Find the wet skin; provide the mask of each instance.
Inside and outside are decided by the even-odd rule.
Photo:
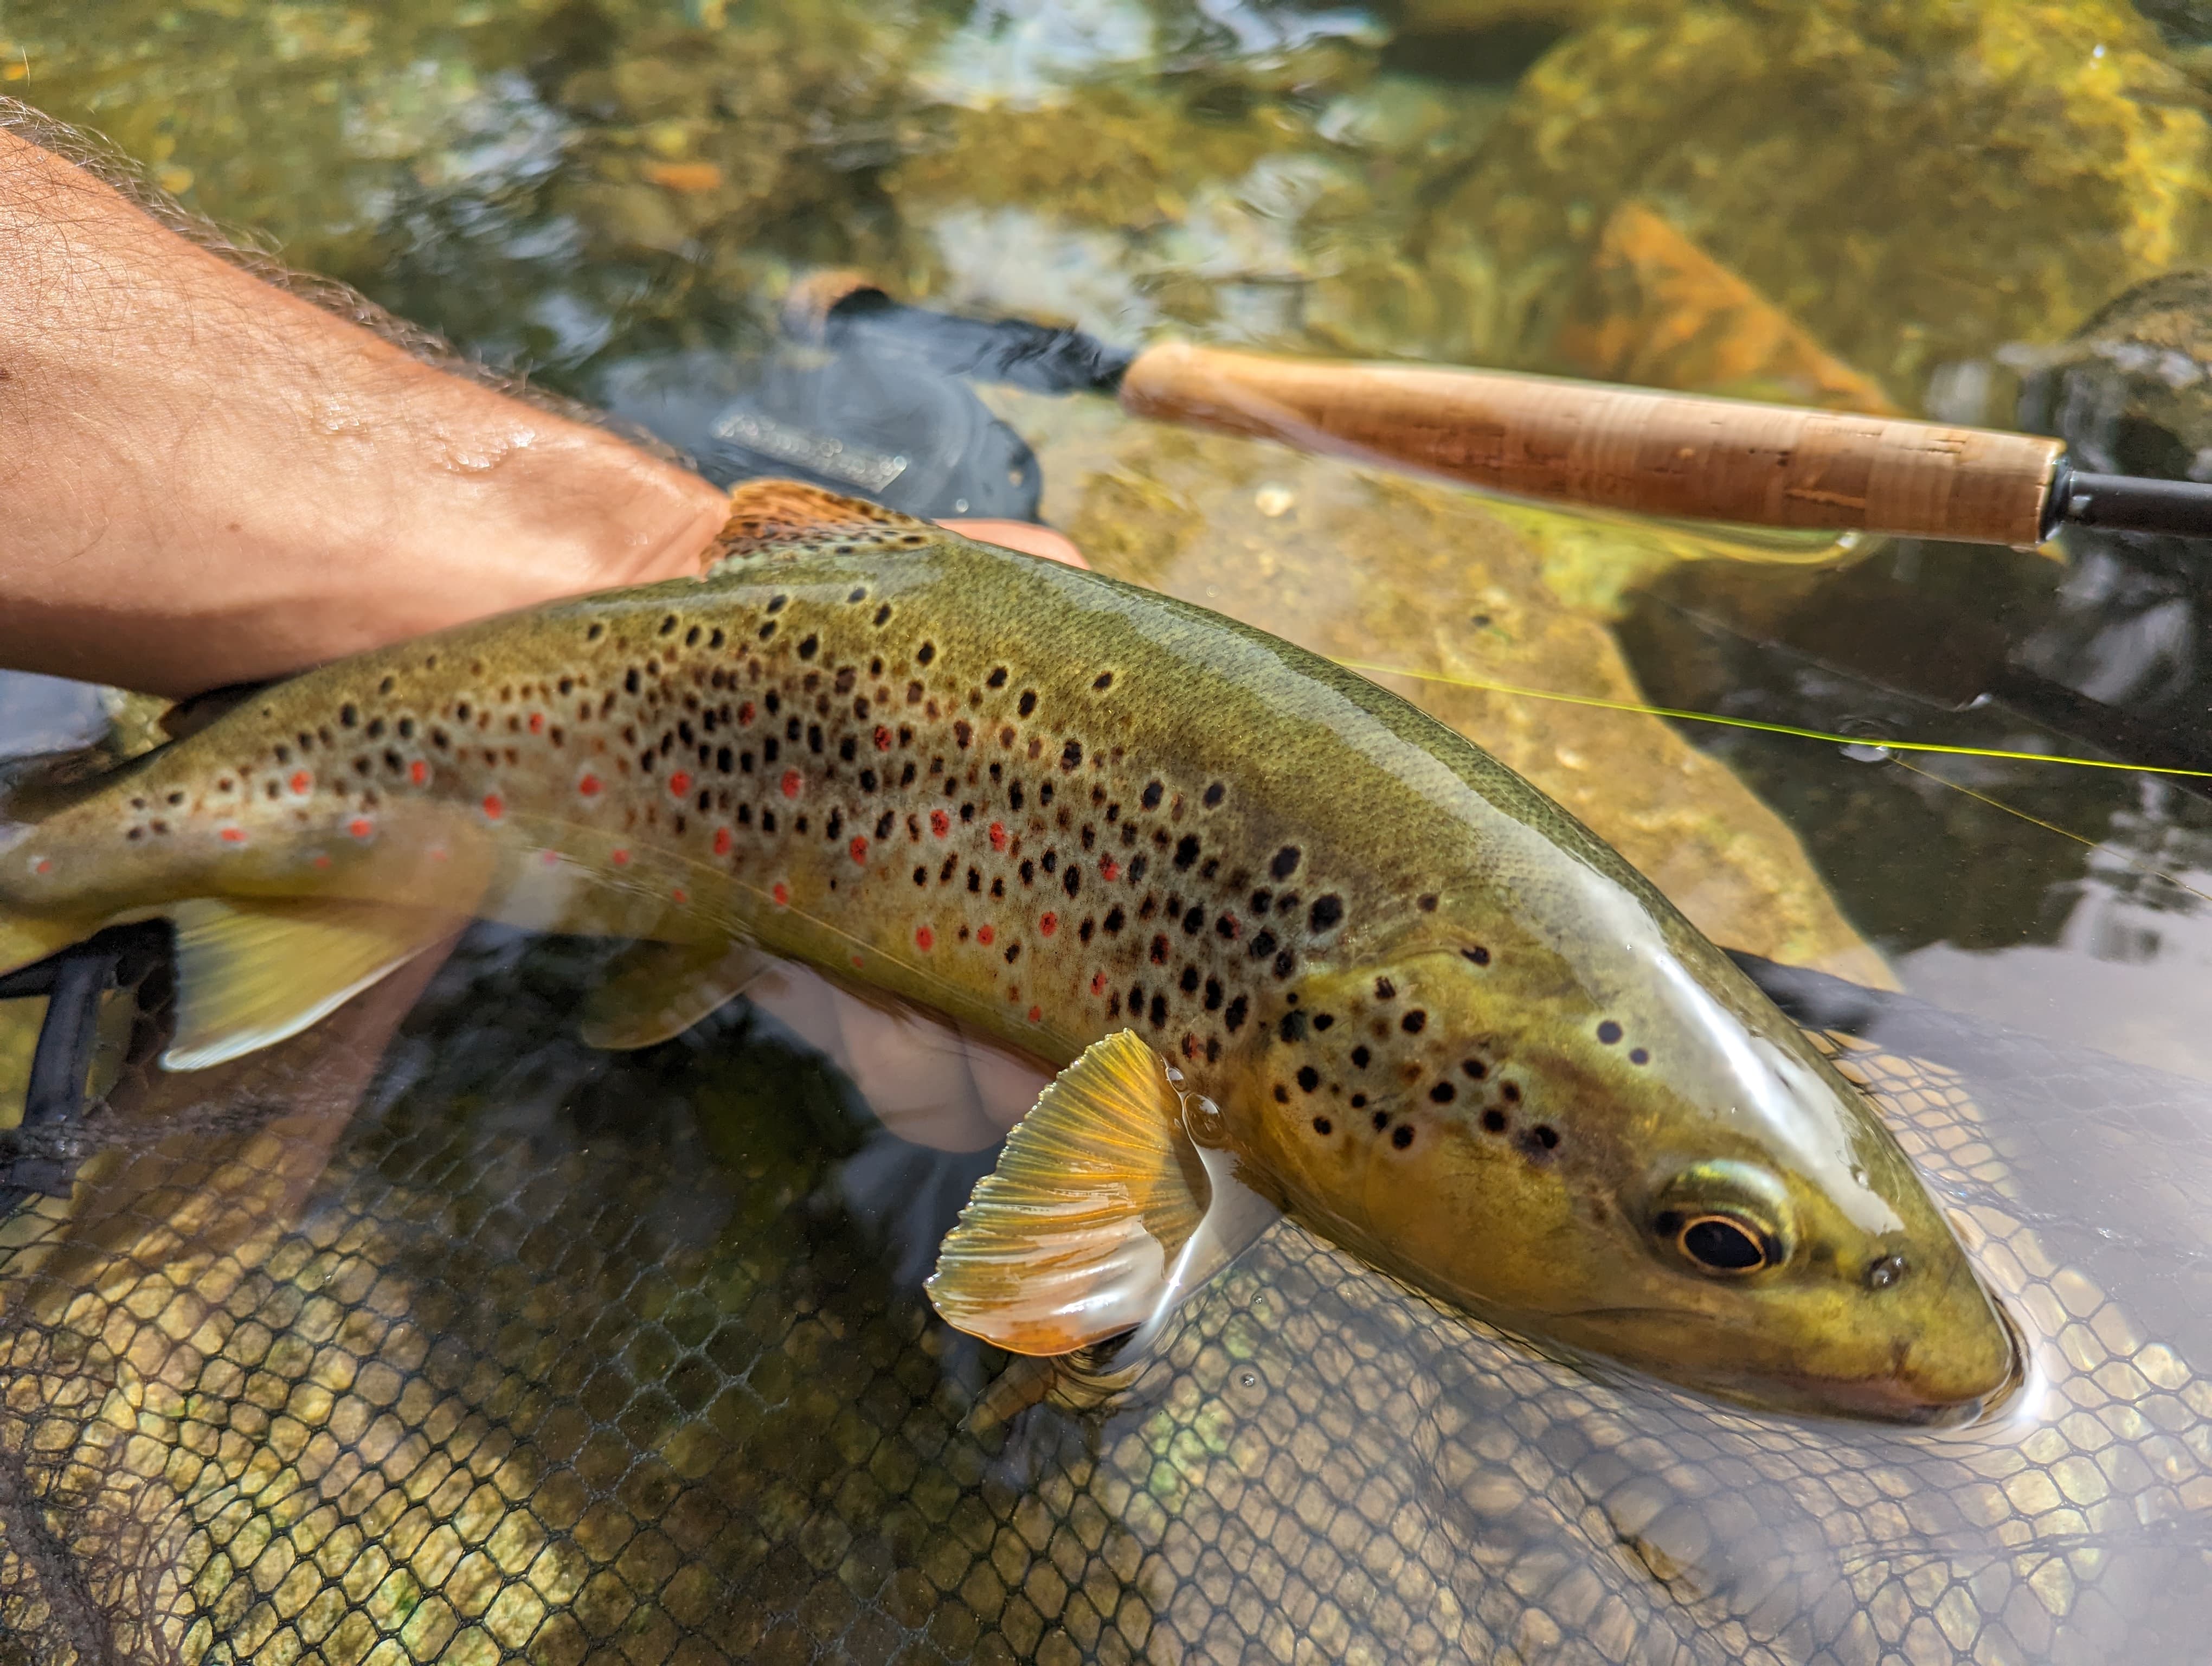
[[[950,1016],[1059,1066],[1103,1036],[1132,1028],[1222,1108],[1230,1143],[1260,1183],[1319,1231],[1427,1291],[1528,1335],[1762,1407],[1920,1420],[1969,1417],[2014,1374],[2009,1336],[1908,1162],[1859,1097],[1735,968],[1616,855],[1516,775],[1403,701],[1285,643],[1176,601],[800,489],[741,492],[719,575],[563,603],[343,661],[269,690],[21,836],[0,858],[1,958],[18,964],[112,919],[155,914],[198,897],[334,898],[417,910],[426,933],[461,915],[709,946],[738,937]]]

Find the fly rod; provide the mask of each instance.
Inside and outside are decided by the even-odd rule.
[[[902,304],[855,273],[824,271],[796,285],[785,304],[787,331],[836,349],[879,347],[920,357],[939,372],[1054,393],[1110,393],[1133,415],[1427,472],[1492,491],[1601,509],[1690,520],[2032,546],[2068,525],[2188,538],[2212,538],[2212,484],[2087,472],[2074,466],[2059,440],[1998,430],[1644,389],[1519,373],[1329,361],[1166,343],[1134,351],[1030,320],[970,319]]]

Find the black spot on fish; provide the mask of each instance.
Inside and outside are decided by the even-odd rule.
[[[1225,787],[1218,781],[1209,784],[1203,795],[1203,801],[1207,808],[1217,807],[1225,796]]]
[[[1125,924],[1125,915],[1121,908],[1117,905],[1111,909],[1103,921],[1103,929],[1109,934],[1119,933]]]
[[[1298,847],[1286,846],[1279,849],[1270,861],[1270,873],[1279,881],[1286,879],[1295,872],[1300,862],[1302,853]]]
[[[1401,1124],[1394,1130],[1391,1137],[1394,1146],[1401,1151],[1409,1148],[1414,1139],[1413,1130],[1410,1125]]]
[[[1394,983],[1387,977],[1378,977],[1373,988],[1376,1000],[1386,1001],[1395,999],[1396,993]]]
[[[918,663],[926,666],[933,661],[936,653],[933,642],[925,641],[919,648],[915,656]]]
[[[986,679],[987,686],[993,689],[1003,687],[1008,680],[1008,672],[1005,666],[1001,666],[994,668]]]
[[[1301,1067],[1297,1073],[1297,1080],[1301,1089],[1307,1092],[1312,1092],[1318,1087],[1320,1078],[1317,1071],[1311,1064]]]
[[[1333,1127],[1331,1120],[1326,1116],[1316,1116],[1312,1119],[1312,1128],[1316,1134],[1325,1137],[1332,1134]]]
[[[1483,1111],[1480,1119],[1481,1127],[1486,1131],[1494,1134],[1503,1133],[1509,1123],[1505,1113],[1497,1108],[1490,1108]]]
[[[339,715],[340,725],[349,728],[357,726],[359,716],[357,708],[349,702],[341,706]]]
[[[1166,1000],[1164,995],[1156,994],[1152,997],[1147,1016],[1152,1025],[1158,1027],[1164,1023],[1166,1016]]]
[[[1114,673],[1108,672],[1101,674],[1094,679],[1093,686],[1095,690],[1102,691],[1109,688],[1114,679]]]
[[[1354,1048],[1350,1055],[1351,1061],[1356,1068],[1364,1069],[1371,1061],[1371,1053],[1364,1044]]]
[[[1550,1125],[1539,1123],[1529,1130],[1528,1140],[1536,1152],[1547,1152],[1557,1150],[1560,1143],[1560,1135]]]
[[[1194,835],[1185,835],[1177,843],[1173,858],[1174,866],[1179,870],[1187,870],[1195,863],[1200,848],[1200,840]]]
[[[1642,1066],[1649,1063],[1650,1055],[1646,1049],[1640,1048],[1632,1049],[1629,1055],[1632,1063],[1638,1066]]]
[[[1187,964],[1179,981],[1179,987],[1184,994],[1195,993],[1199,985],[1199,973],[1195,965]]]
[[[1037,702],[1037,696],[1034,690],[1024,690],[1018,702],[1018,714],[1024,718],[1034,713]]]
[[[1270,931],[1263,928],[1251,940],[1249,949],[1249,956],[1255,959],[1263,958],[1273,952],[1277,946],[1277,940]]]
[[[1205,982],[1204,991],[1204,1009],[1210,1012],[1218,1010],[1224,998],[1224,988],[1218,978],[1208,977]]]
[[[1609,1045],[1616,1043],[1621,1039],[1623,1033],[1622,1028],[1617,1022],[1608,1019],[1599,1024],[1596,1033],[1600,1043]]]
[[[1449,1104],[1455,1098],[1456,1088],[1450,1081],[1438,1081],[1432,1087],[1428,1097],[1432,1102],[1439,1104]]]
[[[1487,948],[1479,945],[1462,949],[1462,956],[1477,966],[1486,966],[1491,962],[1491,954]]]
[[[1340,923],[1343,916],[1343,905],[1340,897],[1331,894],[1317,899],[1310,909],[1309,917],[1310,928],[1316,933],[1327,932]]]
[[[1373,1128],[1379,1133],[1389,1127],[1390,1118],[1388,1110],[1376,1110],[1373,1115],[1371,1120]]]
[[[1140,802],[1143,807],[1149,811],[1158,807],[1164,795],[1164,783],[1154,779],[1146,786],[1140,796]]]
[[[766,605],[765,611],[772,615],[781,611],[787,604],[789,598],[784,594],[775,594]]]
[[[1484,1061],[1477,1059],[1462,1060],[1462,1067],[1463,1073],[1472,1079],[1481,1080],[1487,1075],[1487,1066]]]
[[[1422,895],[1416,899],[1417,909],[1425,913],[1435,912],[1438,905],[1438,897],[1434,893]]]
[[[1285,1043],[1293,1043],[1304,1040],[1309,1026],[1307,1016],[1304,1012],[1294,1009],[1285,1013],[1279,1024],[1278,1033],[1279,1040]]]
[[[1070,739],[1065,743],[1060,760],[1060,767],[1065,771],[1072,771],[1080,766],[1083,756],[1083,749],[1079,740]]]
[[[1202,929],[1205,924],[1203,910],[1194,905],[1185,914],[1182,920],[1182,928],[1187,934],[1195,934]]]
[[[1423,1009],[1414,1009],[1404,1014],[1401,1021],[1401,1029],[1407,1034],[1419,1034],[1425,1028],[1426,1014]]]
[[[1224,1026],[1231,1034],[1237,1031],[1244,1023],[1248,1013],[1248,1003],[1245,996],[1240,994],[1230,1002],[1223,1016]]]
[[[872,622],[878,628],[887,623],[892,613],[892,608],[887,604],[879,606],[873,617]]]

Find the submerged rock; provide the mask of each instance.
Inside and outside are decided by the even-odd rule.
[[[2136,11],[2115,0],[1933,0],[1903,7],[1860,0],[1705,0],[1620,10],[1563,41],[1534,66],[1468,176],[1433,215],[1435,281],[1462,293],[1471,310],[1458,332],[1436,345],[1454,355],[1550,366],[1574,288],[1616,207],[1641,199],[1815,331],[1829,348],[1910,404],[1937,365],[2069,327],[2118,286],[2194,258],[2207,246],[2212,135],[2198,93]]]

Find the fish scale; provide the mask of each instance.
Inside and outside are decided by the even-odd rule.
[[[1542,1336],[1759,1402],[1893,1417],[1956,1413],[2002,1388],[2013,1360],[2002,1327],[1907,1161],[1856,1092],[1738,971],[1626,863],[1508,769],[1401,699],[1290,644],[1175,599],[988,545],[808,487],[740,487],[710,576],[585,597],[353,658],[262,692],[0,848],[0,963],[18,964],[114,921],[168,913],[178,921],[177,1067],[208,1066],[311,1024],[473,915],[537,929],[640,939],[585,1031],[629,1046],[665,1037],[734,994],[749,974],[731,944],[808,963],[873,995],[919,1005],[1066,1071],[1058,1110],[1023,1128],[1085,1161],[1029,1163],[1018,1133],[1000,1170],[1047,1189],[1003,1206],[980,1189],[932,1294],[982,1335],[1044,1352],[1098,1340],[1141,1310],[1097,1298],[1161,1275],[1203,1210],[1174,1141],[1127,1141],[1127,1117],[1182,1119],[1182,1094],[1199,1095],[1247,1190],[1431,1292]],[[1152,1213],[1111,1270],[1050,1235],[1142,1195]],[[1062,1304],[1033,1269],[1100,1283]],[[1046,1195],[1076,1171],[1099,1175],[1097,1193]]]

